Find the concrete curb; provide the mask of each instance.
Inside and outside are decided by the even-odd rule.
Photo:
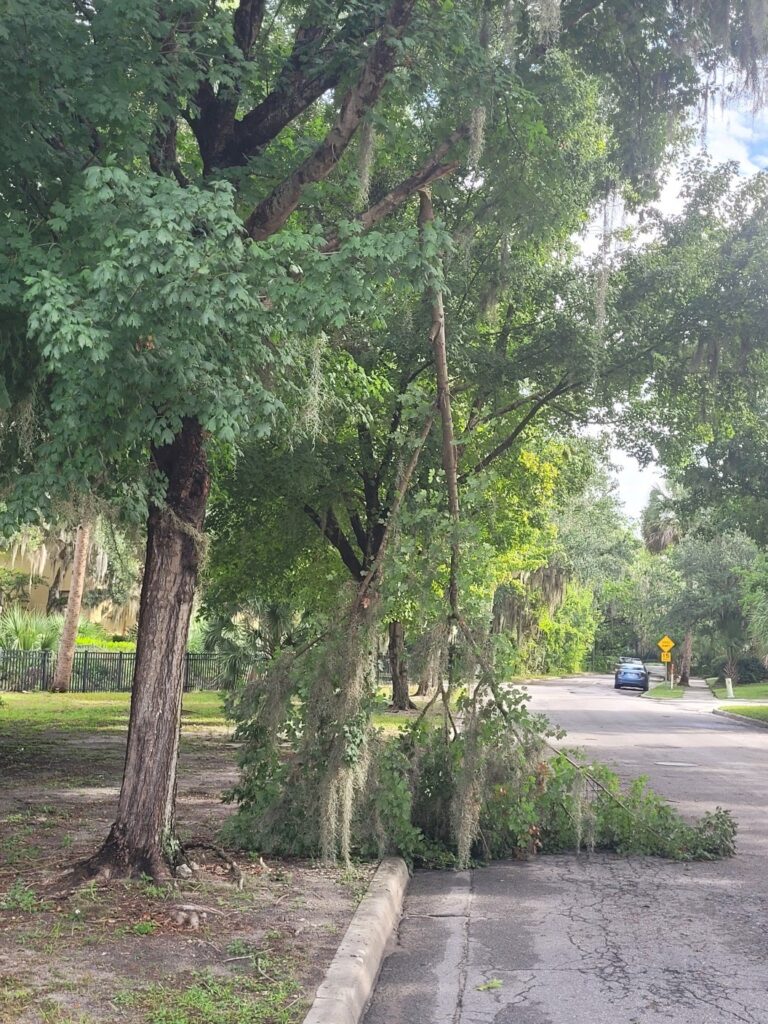
[[[319,988],[303,1024],[359,1024],[370,1000],[383,961],[400,920],[404,897],[409,880],[408,868],[401,858],[393,857],[382,861],[375,873],[373,879],[354,916]]]
[[[734,713],[718,709],[714,709],[712,713],[717,716],[729,719],[741,725],[762,729],[768,729],[768,721],[763,721]]]

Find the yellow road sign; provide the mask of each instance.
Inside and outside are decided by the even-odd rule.
[[[672,658],[671,652],[667,651],[662,651],[661,656],[661,663],[667,663],[671,662]]]
[[[672,650],[675,646],[675,642],[666,634],[658,643],[657,645],[663,652],[667,652]]]

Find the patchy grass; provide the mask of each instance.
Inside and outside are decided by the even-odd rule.
[[[739,705],[728,704],[720,706],[719,710],[725,711],[755,720],[768,722],[768,705],[761,706]]]
[[[186,987],[180,988],[158,984],[116,994],[113,1001],[118,1008],[140,1010],[147,1024],[290,1024],[301,1019],[306,1006],[293,975],[290,963],[285,958],[264,957],[254,960],[259,972],[255,978],[243,976],[231,979],[223,979],[208,972],[196,973]]]
[[[768,684],[761,683],[759,684],[753,684],[737,685],[733,687],[734,697],[739,700],[761,700],[768,701]],[[713,689],[714,696],[721,699],[728,697],[724,686],[718,686]]]
[[[679,699],[685,697],[685,688],[671,688],[666,684],[661,684],[640,695],[644,698],[660,700]]]
[[[126,694],[36,694],[3,694],[0,722],[0,1024],[240,1024],[299,1024],[370,875],[370,868],[350,873],[299,862],[239,860],[244,886],[239,890],[220,859],[196,848],[190,852],[197,865],[193,877],[168,888],[145,878],[131,882],[91,883],[61,897],[52,895],[47,884],[98,847],[113,819],[123,765],[130,695]],[[181,837],[214,841],[232,809],[221,802],[221,794],[237,781],[236,751],[218,693],[185,694],[179,769],[177,813]],[[199,908],[192,920],[179,909],[188,904]]]
[[[36,691],[29,693],[3,693],[0,711],[0,729],[31,735],[54,731],[85,731],[89,732],[120,731],[127,728],[130,705],[130,693],[53,693]],[[183,723],[186,728],[209,728],[226,726],[221,696],[218,692],[194,692],[183,695]]]

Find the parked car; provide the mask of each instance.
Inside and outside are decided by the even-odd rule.
[[[620,658],[615,673],[614,689],[627,688],[637,688],[647,692],[649,688],[649,673],[643,662],[637,658]]]

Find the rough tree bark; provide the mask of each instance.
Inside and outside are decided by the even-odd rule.
[[[202,426],[196,419],[184,419],[182,429],[170,444],[153,450],[153,463],[167,479],[166,504],[149,511],[146,557],[139,613],[138,638],[125,766],[116,819],[102,848],[83,867],[85,875],[149,875],[158,880],[167,880],[177,847],[174,813],[181,706],[185,674],[186,645],[203,545],[202,530],[210,483]]]
[[[70,586],[52,686],[52,692],[65,692],[69,689],[76,644],[76,637],[78,628],[84,590],[87,562],[90,542],[91,524],[86,521],[77,526]]]
[[[692,633],[690,631],[685,634],[681,648],[680,670],[679,674],[678,685],[682,687],[686,687],[690,685],[690,675],[692,655],[693,639]]]
[[[449,512],[454,532],[451,547],[451,565],[449,585],[449,601],[452,617],[458,619],[459,615],[458,594],[458,574],[459,548],[458,531],[460,515],[457,462],[457,454],[454,436],[447,357],[444,305],[442,290],[432,287],[432,320],[430,339],[435,367],[437,390],[437,403],[441,418],[442,436],[442,461],[446,479]],[[421,233],[434,222],[434,211],[429,191],[425,189],[419,192],[420,203],[418,224]]]
[[[402,623],[396,620],[389,623],[388,630],[389,641],[388,648],[388,654],[392,679],[392,699],[391,708],[398,711],[415,710],[417,706],[410,700],[407,670],[404,653],[404,632]]]

